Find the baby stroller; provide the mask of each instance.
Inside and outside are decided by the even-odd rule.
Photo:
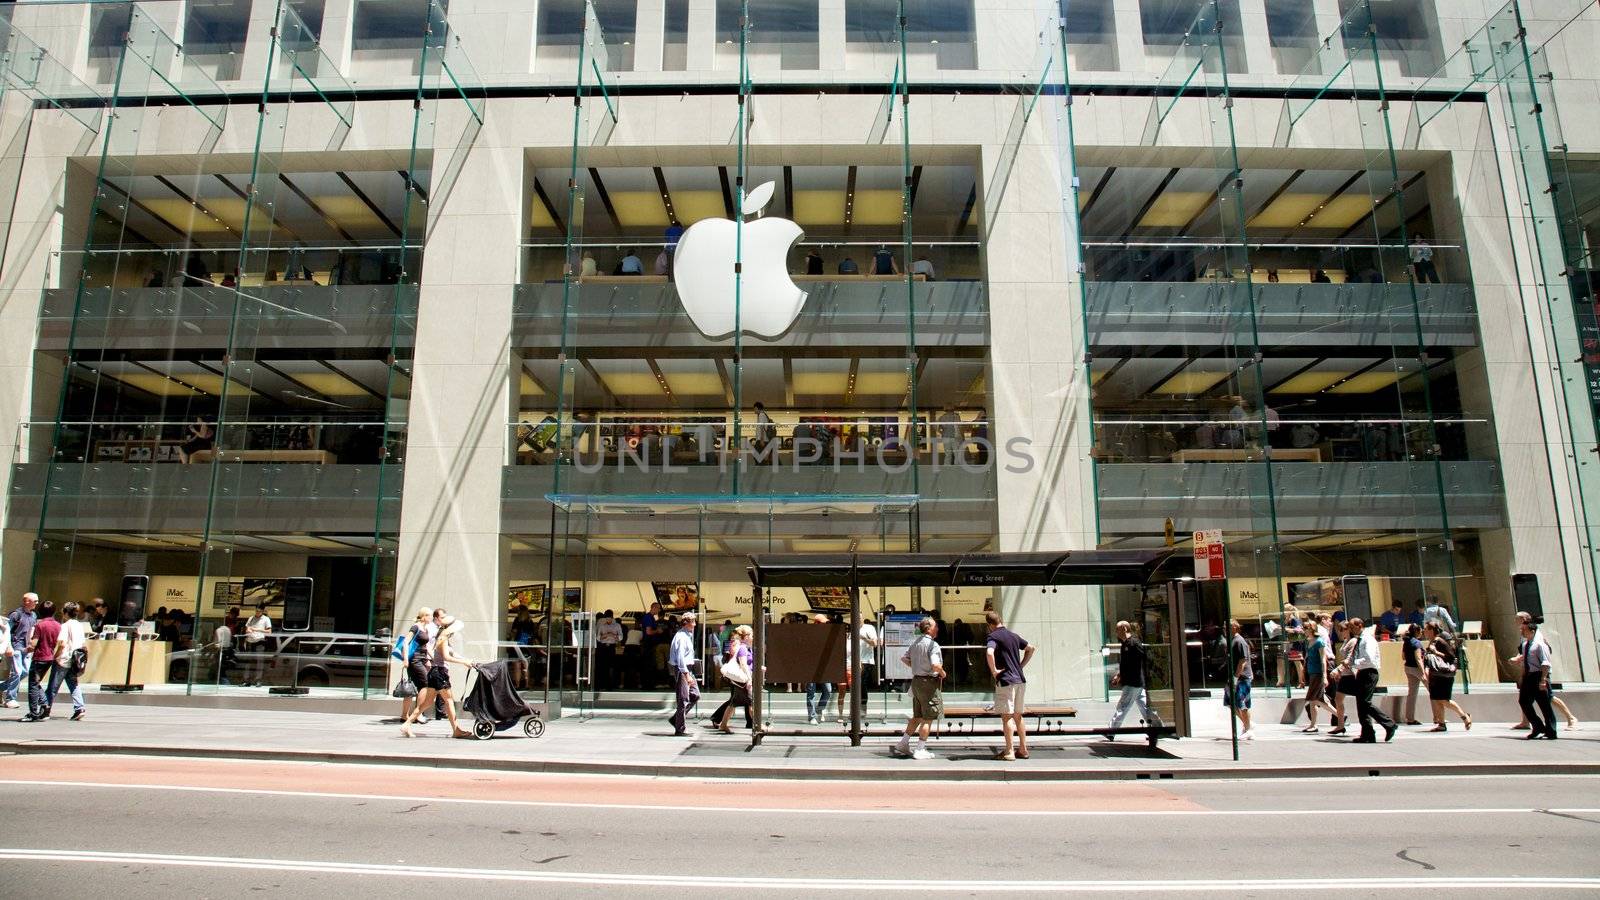
[[[499,661],[477,665],[475,682],[461,705],[474,719],[472,730],[475,737],[480,740],[490,739],[498,732],[509,730],[522,720],[525,735],[532,738],[541,737],[545,729],[540,712],[523,700],[514,687],[515,681],[512,666],[520,664],[513,661]]]

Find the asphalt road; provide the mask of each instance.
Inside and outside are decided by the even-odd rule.
[[[1518,891],[1600,894],[1600,777],[1516,777],[1049,783],[906,783],[719,781],[532,775],[466,770],[100,756],[15,756],[0,769],[0,879],[6,896],[55,895],[66,882],[77,893],[114,892],[116,897],[338,896],[341,900],[461,894],[478,897],[728,891],[783,896],[841,893],[1122,892],[1155,896],[1199,891],[1258,896],[1304,890],[1435,895]]]

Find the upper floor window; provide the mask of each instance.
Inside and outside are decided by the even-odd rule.
[[[665,0],[662,69],[666,71],[685,71],[688,66],[688,9],[690,0]]]
[[[571,76],[584,38],[585,6],[583,0],[542,0],[539,5],[535,62],[536,71],[547,74]],[[634,67],[634,44],[636,32],[637,0],[593,0],[596,16],[604,41],[607,59],[606,71],[631,71]]]
[[[906,57],[912,71],[934,69],[975,69],[977,65],[974,0],[909,0],[906,4]],[[845,0],[847,53],[853,57],[891,54],[898,56],[899,32],[897,0]]]
[[[749,4],[750,20],[748,40],[744,52],[752,70],[815,70],[819,68],[819,9],[817,0],[767,0],[759,4]],[[740,0],[716,0],[717,68],[737,68],[740,49]]]
[[[353,50],[397,50],[420,51],[430,14],[428,0],[357,0],[353,25],[351,46]]]
[[[190,0],[186,7],[183,40],[185,52],[196,64],[200,65],[216,80],[231,80],[239,77],[239,64],[247,38],[251,0]]]

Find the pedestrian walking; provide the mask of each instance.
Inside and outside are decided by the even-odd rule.
[[[700,693],[694,669],[696,663],[693,634],[698,617],[693,612],[681,615],[678,632],[673,636],[668,652],[667,666],[675,686],[675,697],[674,712],[668,721],[674,728],[673,736],[684,736],[688,734],[686,727],[689,709],[699,701]]]
[[[21,720],[26,722],[41,721],[49,718],[49,699],[45,694],[55,667],[55,657],[61,624],[54,619],[55,610],[52,602],[44,601],[37,606],[37,616],[30,631],[27,653],[30,663],[28,674],[28,693],[29,713]]]
[[[1235,683],[1233,692],[1224,698],[1225,705],[1229,707],[1243,726],[1238,738],[1245,740],[1253,740],[1251,729],[1251,690],[1253,678],[1253,666],[1250,648],[1247,641],[1240,632],[1240,622],[1230,619],[1229,626],[1231,637],[1229,643],[1230,664],[1233,668]]]
[[[427,687],[427,677],[432,654],[431,644],[433,632],[432,626],[433,610],[427,607],[420,607],[407,635],[412,648],[410,657],[404,661],[404,677],[411,687],[410,696],[402,696],[402,722],[409,720],[414,707],[418,707],[423,692]],[[419,723],[426,721],[425,716],[418,716]]]
[[[234,632],[227,619],[225,619],[219,623],[214,631],[213,640],[217,655],[217,677],[219,685],[230,685],[229,673],[236,665],[236,658],[234,648]]]
[[[1332,721],[1337,721],[1337,712],[1324,698],[1331,655],[1328,649],[1327,639],[1315,624],[1308,623],[1303,630],[1306,641],[1304,660],[1306,676],[1306,690],[1303,701],[1309,724],[1301,732],[1312,734],[1318,733],[1317,708],[1328,709]]]
[[[918,635],[900,659],[912,671],[912,711],[902,736],[892,750],[893,756],[923,760],[933,758],[933,754],[927,750],[927,740],[932,725],[942,714],[941,686],[946,674],[943,664],[942,653],[937,642],[938,625],[935,619],[925,616],[917,624]],[[913,752],[910,743],[913,733],[918,737],[917,747]]]
[[[876,657],[877,649],[881,644],[877,630],[871,621],[864,619],[858,631],[862,655],[861,665],[862,695],[865,704],[868,691],[875,682]],[[843,725],[846,721],[846,707],[856,670],[852,663],[855,642],[847,639],[845,645],[846,679],[836,698],[838,707],[838,721]]]
[[[1294,667],[1296,688],[1304,688],[1307,684],[1307,670],[1305,660],[1307,642],[1304,638],[1306,622],[1301,619],[1298,609],[1292,604],[1286,604],[1283,611],[1283,620],[1287,635],[1290,640],[1286,656],[1290,664]]]
[[[1396,633],[1402,642],[1402,655],[1404,672],[1407,679],[1407,693],[1404,706],[1404,716],[1402,720],[1406,725],[1421,725],[1420,721],[1416,721],[1415,711],[1419,690],[1426,678],[1423,655],[1424,647],[1417,630],[1407,625],[1396,625]],[[1395,608],[1400,608],[1400,604],[1396,601]]]
[[[1578,725],[1578,721],[1569,708],[1559,696],[1554,693],[1554,685],[1552,682],[1551,702],[1554,709],[1559,710],[1565,720],[1569,730],[1575,729]],[[1544,629],[1537,629],[1535,639],[1544,644],[1546,654],[1548,655],[1553,669],[1553,652],[1550,647]],[[1513,726],[1513,730],[1526,730],[1530,727],[1527,719],[1524,714],[1517,725]],[[1531,614],[1525,611],[1519,611],[1516,616],[1520,627],[1523,620],[1531,620]],[[1515,669],[1523,661],[1520,655],[1511,660]]]
[[[1526,619],[1519,617],[1519,630],[1523,639],[1520,649],[1519,705],[1532,730],[1525,738],[1532,741],[1541,737],[1555,741],[1557,735],[1551,699],[1550,682],[1551,667],[1548,646],[1537,633],[1537,625],[1529,615]]]
[[[734,708],[743,708],[746,727],[753,730],[751,687],[753,676],[753,630],[748,626],[741,625],[735,629],[728,643],[724,661],[720,668],[729,689],[729,697],[713,714],[712,718],[715,729],[725,734],[732,734],[730,723]]]
[[[1019,635],[1007,628],[998,612],[991,609],[985,616],[989,633],[986,642],[986,661],[995,685],[994,711],[1000,716],[1005,747],[995,758],[1008,761],[1018,758],[1028,759],[1024,718],[1026,681],[1023,670],[1034,654],[1035,648]],[[1015,736],[1015,750],[1013,746],[1013,732]]]
[[[36,593],[29,592],[24,594],[20,605],[7,616],[9,633],[10,667],[3,685],[4,708],[19,708],[18,698],[19,690],[24,688],[31,666],[28,648],[31,632],[37,620],[36,608],[40,600]]]
[[[1343,735],[1347,733],[1347,716],[1344,705],[1345,698],[1354,694],[1356,689],[1355,677],[1344,664],[1354,654],[1355,642],[1350,638],[1347,622],[1330,620],[1325,616],[1331,637],[1330,646],[1333,650],[1328,659],[1329,670],[1328,683],[1331,693],[1329,702],[1332,712],[1330,735]]]
[[[1145,675],[1148,653],[1146,648],[1134,633],[1133,626],[1128,621],[1118,621],[1115,626],[1115,631],[1120,643],[1119,665],[1118,672],[1112,675],[1112,686],[1121,688],[1121,692],[1109,725],[1111,729],[1120,728],[1125,717],[1133,705],[1137,704],[1141,723],[1147,725],[1157,724],[1149,706]],[[1108,740],[1115,740],[1115,734],[1108,734]]]
[[[85,623],[80,620],[80,604],[68,601],[62,608],[59,635],[56,642],[55,661],[45,698],[45,718],[50,716],[54,700],[63,682],[67,686],[73,705],[72,721],[80,721],[86,716],[86,702],[78,681],[87,666],[87,631]]]
[[[267,637],[272,633],[273,624],[264,604],[258,604],[255,613],[246,623],[245,645],[246,651],[251,654],[250,667],[246,675],[245,686],[261,686],[264,680],[270,649],[267,643]]]
[[[1471,730],[1472,718],[1452,699],[1453,687],[1457,670],[1457,655],[1453,644],[1442,633],[1438,625],[1429,623],[1422,627],[1423,637],[1426,643],[1423,658],[1427,676],[1428,690],[1434,725],[1431,732],[1443,732],[1447,730],[1445,711],[1446,707],[1453,709],[1462,720],[1466,729]]]
[[[419,693],[416,704],[407,720],[402,723],[401,734],[408,738],[413,736],[410,727],[420,717],[423,710],[436,699],[443,700],[445,714],[450,723],[453,737],[462,738],[472,736],[472,732],[462,729],[457,721],[448,666],[452,664],[474,667],[474,663],[457,655],[453,646],[463,626],[460,621],[448,615],[443,608],[433,610],[434,623],[438,629],[431,643],[430,665],[427,673],[425,686]]]
[[[1385,742],[1392,741],[1398,726],[1388,715],[1373,705],[1372,698],[1380,676],[1380,661],[1378,643],[1374,636],[1365,631],[1363,619],[1351,618],[1345,623],[1353,645],[1353,652],[1343,668],[1354,678],[1358,720],[1362,729],[1354,743],[1376,743],[1373,722],[1385,730]]]
[[[807,683],[806,690],[806,697],[808,724],[815,725],[819,724],[825,715],[834,690],[834,684],[825,682]],[[816,614],[812,619],[812,624],[823,625],[829,624],[829,618],[823,614]]]

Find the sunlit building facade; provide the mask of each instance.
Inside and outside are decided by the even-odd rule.
[[[1284,605],[1369,616],[1436,600],[1473,639],[1473,683],[1497,682],[1516,638],[1514,612],[1538,604],[1564,680],[1597,679],[1595,531],[1600,530],[1600,334],[1591,249],[1600,212],[1600,83],[1583,37],[1600,28],[1592,5],[1556,0],[752,0],[157,0],[4,5],[0,180],[0,417],[7,431],[2,596],[121,603],[129,577],[164,649],[142,678],[193,694],[242,690],[206,646],[231,609],[266,602],[298,642],[251,681],[388,694],[388,636],[427,605],[467,621],[469,657],[519,657],[571,705],[615,684],[578,663],[563,617],[611,609],[635,622],[654,602],[736,624],[751,617],[747,556],[761,552],[1010,551],[1172,546],[1175,555],[1150,589],[874,591],[868,614],[924,608],[946,622],[960,686],[982,688],[971,646],[986,607],[1039,644],[1035,698],[1102,698],[1110,624],[1134,619],[1156,644],[1173,640],[1166,593],[1183,593],[1195,688],[1219,676],[1213,640],[1228,618],[1240,619],[1271,674],[1288,671]],[[1194,582],[1193,532],[1221,532],[1225,577]],[[838,596],[797,590],[774,597],[782,614],[837,610]]]

